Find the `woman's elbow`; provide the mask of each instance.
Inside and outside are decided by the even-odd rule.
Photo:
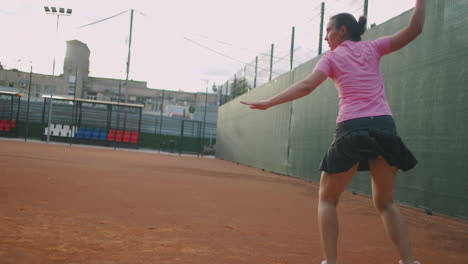
[[[423,26],[422,24],[420,25],[416,25],[409,28],[411,33],[411,36],[414,38],[418,37],[421,33],[422,35],[423,30]]]
[[[421,25],[422,26],[418,26],[414,31],[415,37],[420,36],[418,35],[422,34],[423,30],[423,26]]]

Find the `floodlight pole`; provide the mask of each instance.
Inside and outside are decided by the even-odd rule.
[[[56,32],[56,37],[55,46],[57,43],[58,37],[59,19],[60,15],[64,15],[68,16],[72,14],[72,9],[68,9],[62,8],[58,8],[54,7],[44,6],[44,9],[47,15],[48,14],[57,15]],[[54,88],[52,85],[50,92],[50,102],[49,109],[48,122],[47,143],[51,142],[50,141],[51,125],[51,120],[53,100]],[[53,63],[52,76],[54,76],[55,72],[55,49],[54,52],[54,56]]]
[[[52,110],[53,102],[54,86],[52,85],[50,88],[50,101],[49,105],[48,122],[47,142],[48,145],[50,141],[51,128]],[[56,35],[56,39],[55,44],[56,44],[58,38],[58,34],[59,18],[61,16],[57,15]],[[53,68],[52,72],[52,76],[54,76],[55,64],[55,49],[54,51]]]
[[[58,38],[58,34],[59,22],[60,15],[55,15],[57,16],[56,29],[56,38],[55,45],[57,45]],[[56,55],[56,51],[54,50],[53,67],[52,72],[53,77],[55,73],[55,65]]]
[[[46,14],[56,15],[57,16],[56,29],[56,39],[55,44],[57,44],[58,34],[59,24],[59,20],[60,16],[70,16],[72,13],[72,9],[66,9],[66,11],[65,12],[65,8],[58,8],[58,12],[57,13],[57,8],[55,7],[44,6],[44,11],[45,9]],[[55,73],[55,51],[54,49],[53,67],[52,71],[52,75],[56,74]]]

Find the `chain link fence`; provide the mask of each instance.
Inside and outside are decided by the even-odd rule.
[[[305,8],[311,8],[300,24],[292,25],[290,32],[280,32],[278,38],[267,47],[242,66],[227,80],[220,87],[220,104],[223,104],[251,90],[263,85],[285,73],[329,50],[324,40],[326,32],[325,28],[328,22],[329,18],[336,14],[344,12],[352,14],[357,18],[364,15],[368,18],[368,28],[372,27],[406,11],[414,5],[413,1],[406,1],[398,0],[394,1],[390,4],[386,1],[350,0],[328,0],[326,1],[315,1],[309,6]]]
[[[84,144],[115,147],[125,147],[149,149],[175,153],[206,154],[214,154],[214,146],[216,142],[216,124],[179,117],[170,117],[153,113],[141,113],[139,108],[124,105],[95,103],[88,100],[73,103],[73,99],[61,100],[53,100],[52,109],[50,109],[50,99],[46,98],[41,100],[32,98],[28,104],[27,96],[12,100],[10,96],[0,96],[0,120],[15,121],[16,128],[6,132],[2,130],[0,136],[7,137],[17,137],[27,139],[58,141],[73,144]],[[130,136],[125,142],[125,131]],[[113,137],[109,136],[112,130],[116,133]],[[120,139],[117,132],[122,130]],[[132,135],[136,137],[132,143]]]

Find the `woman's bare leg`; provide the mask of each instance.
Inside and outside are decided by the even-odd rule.
[[[411,245],[407,225],[404,218],[397,207],[393,202],[393,199],[395,180],[397,172],[397,168],[389,165],[383,157],[379,156],[376,160],[369,161],[371,175],[372,177],[372,187],[374,204],[382,219],[386,232],[391,240],[397,248],[402,259],[402,264],[413,264],[413,258],[411,250]]]
[[[337,260],[337,244],[339,228],[338,222],[337,209],[338,201],[341,194],[352,179],[356,172],[358,167],[358,163],[348,171],[342,173],[330,174],[322,171],[319,193],[318,218],[319,228],[322,242],[322,246],[326,261],[327,264],[336,264]]]

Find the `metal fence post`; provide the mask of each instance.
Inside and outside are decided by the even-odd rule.
[[[322,2],[321,5],[321,16],[320,29],[319,42],[319,46],[318,55],[322,54],[322,46],[323,32],[324,18],[325,6],[325,2]]]
[[[29,119],[30,101],[31,91],[32,73],[32,64],[31,66],[30,75],[28,89],[28,100],[27,104],[26,119],[26,125],[25,138],[25,142],[27,141],[29,134]]]
[[[291,44],[290,59],[290,72],[293,68],[293,64],[294,50],[295,33],[295,28],[293,25],[292,30]]]
[[[269,79],[270,82],[272,80],[273,68],[273,60],[274,48],[274,44],[271,44],[271,48],[270,61]]]

